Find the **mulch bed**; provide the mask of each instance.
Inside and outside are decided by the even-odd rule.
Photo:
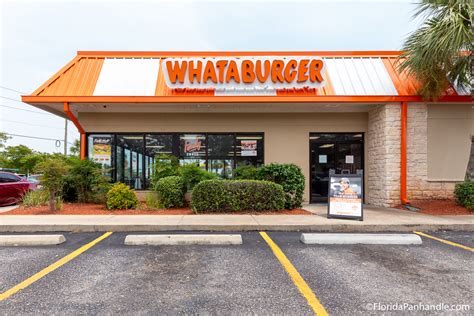
[[[421,213],[433,215],[474,215],[474,212],[470,211],[466,208],[462,206],[457,204],[454,200],[414,200],[409,202],[410,204],[421,209],[419,212]],[[404,209],[401,205],[397,208]]]
[[[114,210],[116,211],[107,210],[104,205],[100,204],[84,203],[64,203],[62,210],[51,212],[48,206],[25,208],[21,206],[11,211],[3,213],[0,213],[0,215],[196,215],[189,207],[173,209],[150,210],[145,208],[133,210]],[[241,212],[223,213],[208,212],[210,213],[201,213],[198,215],[245,215],[249,214],[254,215],[311,215],[313,214],[302,209],[295,209],[291,210],[271,211],[260,212],[250,211]]]

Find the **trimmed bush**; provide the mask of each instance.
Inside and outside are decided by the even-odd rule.
[[[185,189],[184,182],[182,178],[178,176],[168,176],[170,177],[165,177],[159,180],[156,185],[155,188],[158,194],[158,198],[161,205],[165,208],[182,207],[184,204],[184,195]]]
[[[179,173],[181,176],[187,191],[191,191],[195,186],[202,181],[207,180],[217,179],[217,175],[213,173],[206,171],[202,169],[198,166],[194,164],[190,164],[179,167]]]
[[[461,205],[472,211],[474,211],[474,181],[466,181],[462,183],[456,184],[454,194],[455,194],[456,202]]]
[[[285,202],[285,193],[281,185],[266,181],[248,180],[208,180],[200,182],[193,188],[191,201],[192,209],[196,212],[221,212],[244,211],[253,211],[280,210],[284,208]]]
[[[282,164],[272,163],[258,168],[258,179],[263,180],[270,181],[281,185],[286,195],[285,208],[292,209],[302,206],[303,196],[305,185],[305,178],[300,167],[294,164]]]
[[[151,177],[151,181],[152,187],[155,187],[159,180],[165,177],[174,176],[179,176],[179,162],[178,158],[172,155],[161,154],[155,156],[155,162],[153,165],[153,171]]]
[[[113,185],[111,189],[107,192],[106,197],[106,203],[107,209],[113,210],[115,209],[119,210],[124,209],[132,209],[136,208],[139,202],[135,192],[126,185],[122,183],[118,182]]]
[[[239,180],[257,180],[259,175],[259,168],[258,168],[254,166],[242,166],[234,169],[233,176],[234,179]]]

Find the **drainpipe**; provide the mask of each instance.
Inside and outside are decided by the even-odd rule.
[[[410,204],[407,198],[407,102],[401,102],[401,132],[400,155],[400,198],[402,205]]]
[[[77,119],[72,112],[71,113],[70,107],[68,102],[64,102],[64,111],[70,120],[71,120],[78,130],[80,134],[80,159],[83,159],[82,160],[86,158],[86,135],[84,130]]]

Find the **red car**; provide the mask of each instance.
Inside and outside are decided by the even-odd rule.
[[[0,206],[5,206],[14,204],[20,201],[23,195],[29,190],[31,185],[29,181],[12,173],[0,171]]]

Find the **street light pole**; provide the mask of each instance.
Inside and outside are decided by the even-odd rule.
[[[64,154],[66,157],[67,153],[67,145],[68,129],[68,121],[69,120],[65,119],[65,123],[64,140]]]

